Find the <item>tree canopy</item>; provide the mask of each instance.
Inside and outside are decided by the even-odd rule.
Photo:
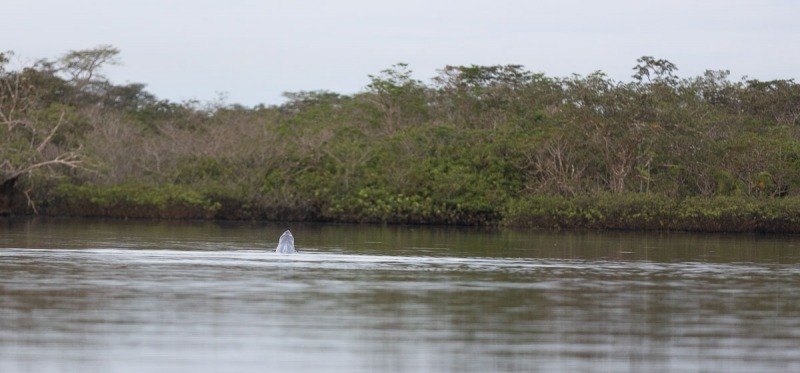
[[[445,66],[427,83],[414,77],[410,66],[402,62],[367,77],[364,90],[353,95],[322,91],[287,92],[285,104],[249,108],[220,101],[211,103],[162,101],[139,83],[116,85],[103,75],[104,66],[119,63],[119,49],[103,45],[13,70],[9,64],[11,52],[0,53],[0,182],[19,196],[2,211],[98,216],[189,217],[468,224],[498,224],[531,210],[530,201],[624,200],[652,195],[672,203],[727,198],[756,201],[800,199],[800,86],[792,80],[731,80],[727,70],[710,70],[697,77],[679,77],[676,63],[648,56],[637,59],[630,82],[614,81],[600,71],[585,76],[551,77],[519,65]]]

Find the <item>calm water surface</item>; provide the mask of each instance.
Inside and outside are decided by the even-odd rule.
[[[0,372],[365,372],[706,371],[751,372],[800,371],[800,236],[777,236],[547,232],[453,228],[145,222],[0,220]],[[292,229],[299,255],[274,254],[278,238],[285,228]]]

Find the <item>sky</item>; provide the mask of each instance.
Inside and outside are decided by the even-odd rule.
[[[427,83],[446,65],[522,65],[531,72],[559,77],[603,71],[614,80],[629,81],[637,58],[645,55],[667,60],[677,65],[679,77],[697,77],[707,70],[730,70],[732,79],[800,79],[800,1],[790,0],[594,0],[409,0],[388,2],[372,0],[130,0],[6,0],[3,5],[3,20],[0,24],[0,51],[14,51],[13,63],[20,67],[42,58],[54,59],[70,51],[110,45],[120,49],[120,65],[107,67],[104,74],[115,84],[144,83],[155,96],[177,102],[188,100],[212,101],[224,98],[227,103],[247,106],[281,104],[284,92],[324,90],[351,95],[365,90],[371,76],[398,63],[408,63],[414,78]]]

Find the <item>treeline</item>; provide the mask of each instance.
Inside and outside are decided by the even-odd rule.
[[[173,102],[156,98],[141,84],[114,85],[101,74],[103,66],[115,62],[119,51],[109,45],[83,51],[73,51],[56,60],[42,60],[21,69],[10,69],[9,52],[0,56],[0,195],[8,197],[5,212],[79,216],[237,219],[454,224],[515,224],[549,228],[560,227],[761,231],[800,231],[796,206],[800,206],[800,86],[792,80],[731,80],[727,71],[709,71],[698,77],[681,78],[672,62],[650,57],[639,58],[629,82],[614,81],[600,71],[585,76],[551,77],[514,65],[478,66],[446,66],[427,83],[414,78],[408,65],[398,64],[368,77],[364,91],[350,95],[324,91],[286,93],[284,105],[247,107],[221,102]]]

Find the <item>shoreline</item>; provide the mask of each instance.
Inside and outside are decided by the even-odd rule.
[[[196,191],[179,190],[172,195],[152,198],[119,194],[113,199],[109,195],[84,193],[67,196],[52,196],[40,205],[38,216],[52,218],[126,219],[193,221],[245,221],[409,225],[474,226],[553,230],[634,231],[674,231],[678,232],[795,234],[800,233],[800,197],[760,198],[744,196],[704,198],[692,197],[679,200],[656,194],[605,194],[571,197],[536,195],[509,200],[506,204],[487,211],[464,211],[453,207],[437,215],[409,213],[396,204],[377,211],[370,205],[362,205],[344,212],[327,207],[334,204],[330,201],[314,201],[318,208],[309,209],[298,206],[272,206],[251,201],[216,198]],[[37,217],[17,200],[8,218]],[[421,211],[432,211],[434,206],[429,206]]]

